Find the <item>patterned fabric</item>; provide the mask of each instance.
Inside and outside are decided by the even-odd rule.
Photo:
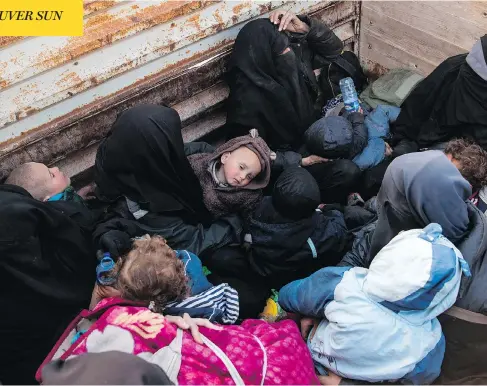
[[[227,284],[223,283],[191,297],[179,302],[172,302],[167,305],[164,311],[166,314],[179,315],[186,313],[193,317],[204,317],[213,322],[228,324],[232,324],[237,321],[239,314],[239,303],[238,292]]]
[[[292,321],[284,321],[273,324],[258,320],[247,320],[240,326],[224,326],[222,331],[200,328],[201,333],[218,347],[230,360],[245,383],[250,385],[263,384],[269,385],[288,384],[298,384],[315,385],[320,384],[314,372],[313,364],[310,354],[296,324]],[[57,350],[82,321],[101,313],[98,319],[85,334],[72,345],[61,356],[62,360],[93,352],[120,351],[136,355],[157,364],[153,359],[155,353],[172,343],[176,336],[177,327],[167,322],[162,315],[154,313],[143,307],[120,305],[114,305],[121,299],[104,299],[93,312],[84,312],[84,318],[78,317],[60,340],[43,365],[58,355]],[[184,331],[183,336],[181,365],[177,379],[180,385],[229,385],[234,384],[227,368],[210,347],[196,343],[188,331]],[[37,374],[37,379],[42,382],[41,375],[42,365]]]

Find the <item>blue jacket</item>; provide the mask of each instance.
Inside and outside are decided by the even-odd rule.
[[[189,283],[191,290],[191,296],[196,295],[209,289],[213,286],[207,279],[203,271],[203,267],[199,257],[192,253],[185,250],[176,250],[176,256],[184,263],[186,276],[188,277]]]
[[[305,279],[293,282],[282,288],[279,294],[279,302],[285,310],[321,319],[312,338],[308,338],[308,345],[316,365],[332,371],[343,377],[371,382],[379,382],[384,380],[422,384],[432,383],[439,374],[445,348],[445,341],[437,317],[454,304],[459,290],[462,270],[469,274],[468,265],[454,245],[441,235],[441,227],[437,224],[430,224],[425,228],[406,231],[399,234],[376,256],[368,269],[357,267],[330,267],[324,268]]]
[[[368,141],[367,145],[362,152],[353,159],[353,160],[361,170],[368,169],[380,163],[385,158],[385,145],[384,138],[389,137],[389,125],[396,120],[401,110],[398,107],[385,105],[380,105],[366,116],[364,122],[368,135]]]

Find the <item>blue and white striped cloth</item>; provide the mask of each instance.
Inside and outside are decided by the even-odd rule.
[[[192,317],[203,317],[208,319],[213,322],[228,324],[232,324],[237,321],[239,314],[239,303],[238,292],[227,284],[223,283],[191,297],[179,302],[172,302],[168,304],[164,310],[164,313],[174,315],[180,315],[187,313]]]

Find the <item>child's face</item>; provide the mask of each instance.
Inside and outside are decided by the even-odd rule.
[[[221,156],[221,160],[223,167],[224,176],[227,184],[234,187],[243,187],[249,184],[261,171],[261,164],[258,156],[253,151],[246,147],[242,146],[232,152],[225,153]]]
[[[43,199],[46,201],[53,196],[64,191],[70,184],[70,178],[68,177],[56,167],[52,168],[48,168],[46,165],[39,163],[35,163],[33,166],[33,171],[39,179],[39,183],[42,183],[46,188],[48,195]]]

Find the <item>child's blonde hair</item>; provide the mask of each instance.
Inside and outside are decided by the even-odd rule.
[[[114,272],[117,276],[115,287],[119,290],[123,298],[136,301],[153,302],[154,311],[161,312],[168,302],[185,299],[190,292],[184,266],[182,262],[177,258],[175,251],[168,246],[165,239],[160,236],[147,236],[135,241],[131,250],[117,262]]]

